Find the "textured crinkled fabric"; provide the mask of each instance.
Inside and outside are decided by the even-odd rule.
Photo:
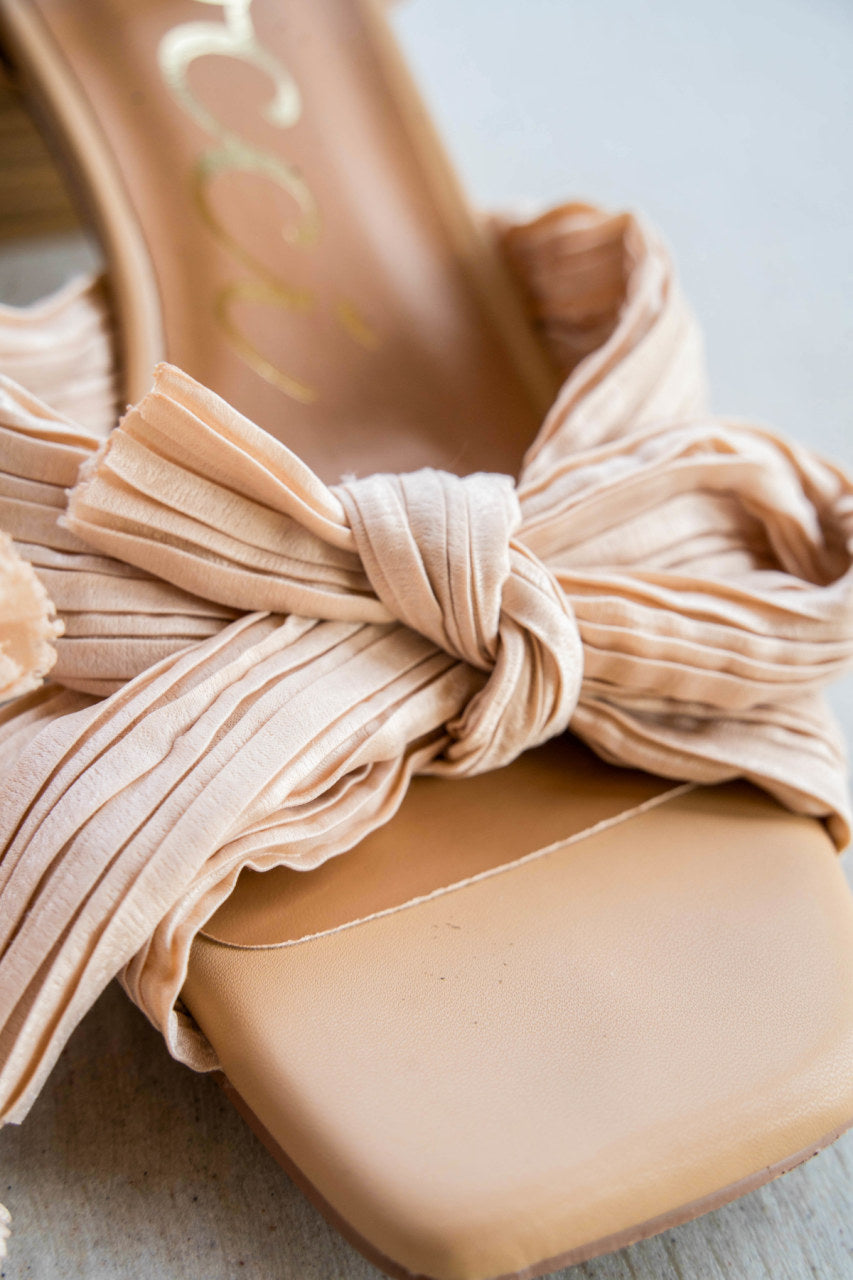
[[[118,384],[111,319],[105,283],[101,277],[78,276],[47,297],[29,306],[18,307],[0,304],[0,371],[56,410],[100,438],[114,427],[119,411]]]
[[[7,383],[0,404],[4,444],[0,520],[50,593],[65,624],[52,683],[2,713],[0,842],[0,1115],[20,1120],[74,1025],[116,972],[180,1058],[200,1069],[217,1065],[209,1044],[175,1006],[194,933],[230,891],[242,867],[313,866],[353,845],[394,812],[414,771],[454,775],[491,768],[568,725],[606,759],[701,783],[746,776],[798,811],[826,819],[839,846],[850,830],[844,753],[819,691],[853,657],[853,486],[841,470],[763,429],[708,414],[700,342],[659,240],[635,218],[571,205],[527,224],[499,228],[502,245],[565,382],[515,481],[495,474],[460,478],[432,471],[326,485],[286,448],[178,370],[161,366],[154,387],[103,445]]]

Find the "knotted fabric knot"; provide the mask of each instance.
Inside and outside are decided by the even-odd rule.
[[[395,618],[433,641],[446,652],[491,675],[448,729],[454,741],[445,754],[454,772],[473,772],[507,763],[522,751],[564,730],[577,703],[583,666],[582,649],[572,608],[550,571],[517,538],[521,515],[514,485],[508,476],[480,472],[463,478],[433,469],[400,475],[376,474],[338,487],[363,569],[377,597]]]

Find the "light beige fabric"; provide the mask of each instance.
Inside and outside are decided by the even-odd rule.
[[[53,605],[29,564],[21,558],[10,538],[0,533],[0,661],[0,702],[15,698],[37,687],[54,664],[56,656],[52,642],[62,632]]]
[[[20,553],[30,561],[41,583],[61,614],[64,632],[55,642],[55,662],[51,677],[67,687],[101,695],[111,693],[154,662],[198,638],[213,634],[235,615],[233,611],[193,597],[123,563],[95,553],[60,523],[66,504],[67,491],[75,482],[81,465],[92,456],[98,442],[10,381],[0,376],[0,527],[13,537]]]
[[[46,403],[97,436],[104,436],[114,426],[119,414],[117,375],[111,319],[105,280],[82,276],[68,282],[49,296],[25,308],[0,304],[0,374],[12,378]]]
[[[6,710],[0,832],[0,1115],[21,1120],[71,1029],[115,972],[166,1037],[172,1052],[200,1069],[216,1065],[212,1049],[175,1006],[193,934],[232,888],[241,867],[312,866],[354,844],[393,812],[413,770],[457,774],[493,766],[568,723],[602,755],[674,777],[708,782],[745,775],[800,812],[825,817],[839,846],[850,830],[843,752],[819,690],[853,656],[853,487],[841,471],[762,429],[708,417],[699,341],[659,242],[640,222],[574,205],[502,234],[566,381],[513,486],[505,477],[373,477],[327,487],[289,451],[183,374],[163,366],[151,391],[102,448],[7,385],[3,413],[20,465],[0,477],[16,536],[83,641],[61,679],[78,691],[35,694]],[[64,518],[58,492],[82,457],[85,471]],[[117,615],[129,631],[119,653],[103,640]],[[156,620],[159,663],[145,649]]]

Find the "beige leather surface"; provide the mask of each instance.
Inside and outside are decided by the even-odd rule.
[[[430,134],[372,0],[291,0],[285,5],[247,1],[228,6],[182,0],[142,5],[135,0],[4,0],[4,25],[45,111],[47,103],[102,232],[120,290],[133,379],[126,392],[133,401],[150,388],[152,358],[166,357],[282,439],[327,479],[379,470],[411,470],[428,463],[464,473],[484,465],[514,474],[555,387],[495,258],[481,237]],[[163,40],[192,27],[203,29],[179,91],[174,91]],[[149,337],[156,318],[135,315],[147,285],[140,256],[147,247],[162,312],[162,334]],[[269,118],[273,91],[279,82],[295,86],[301,105],[295,122]],[[284,171],[304,186],[307,213],[299,208]],[[142,246],[129,244],[129,220],[141,228]],[[140,360],[136,353],[144,333],[149,354]]]
[[[850,1028],[853,1024],[853,906],[831,845],[821,825],[789,814],[745,784],[678,793],[652,809],[526,862],[415,905],[293,945],[244,949],[200,938],[195,943],[184,996],[246,1103],[334,1210],[390,1259],[416,1273],[456,1280],[513,1272],[691,1204],[816,1143],[853,1117]],[[260,925],[240,916],[239,897],[212,926],[231,938],[282,937],[342,921],[345,911],[274,902],[276,880],[267,876],[269,896]],[[431,782],[415,780],[409,797],[381,838],[405,852],[435,843],[425,819]],[[573,830],[578,780],[617,810],[622,772],[587,760],[576,772],[563,760],[565,830]],[[492,784],[491,808],[509,808],[528,786],[523,762],[486,779],[453,783],[456,793]],[[451,846],[466,871],[520,851],[517,830],[495,848],[495,821],[484,815],[481,848]],[[478,844],[477,830],[463,820],[459,843]],[[639,799],[631,775],[623,802]]]

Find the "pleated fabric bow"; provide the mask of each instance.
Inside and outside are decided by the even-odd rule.
[[[825,818],[839,846],[849,831],[844,752],[818,692],[853,657],[853,487],[843,472],[763,429],[707,416],[700,346],[659,241],[636,220],[572,206],[500,233],[566,381],[517,478],[480,474],[463,478],[435,471],[365,477],[328,487],[287,449],[185,375],[167,365],[104,445],[8,382],[0,394],[0,520],[59,611],[52,684],[37,687],[1,712],[0,911],[0,1117],[20,1120],[72,1028],[116,971],[180,1058],[201,1069],[216,1066],[212,1048],[176,1006],[192,936],[230,891],[242,867],[313,866],[353,845],[392,814],[413,771],[458,775],[493,768],[569,726],[608,760],[702,783],[745,775],[798,811]],[[26,645],[5,652],[11,687],[26,685]],[[47,617],[28,672],[34,687],[56,624]]]

